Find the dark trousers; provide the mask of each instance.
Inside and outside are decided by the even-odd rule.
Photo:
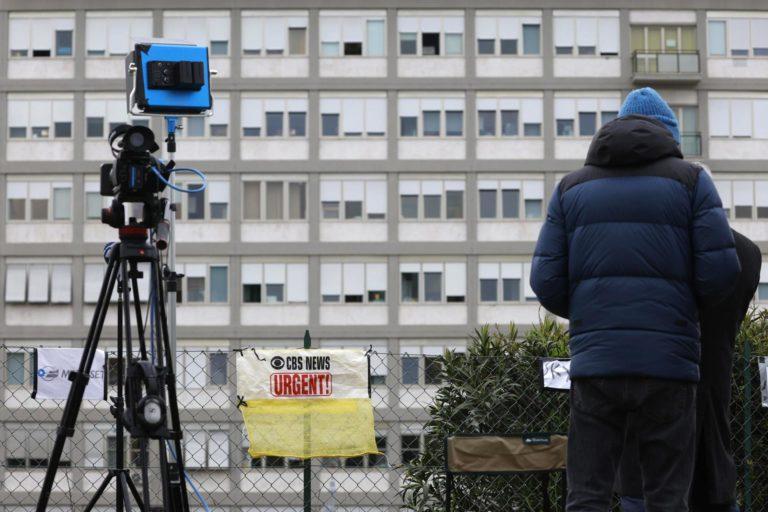
[[[612,501],[617,469],[621,460],[627,429],[637,433],[647,512],[688,512],[688,498],[694,464],[696,384],[692,383],[640,378],[622,378],[600,379],[574,379],[571,391],[571,409],[567,469],[568,487],[567,512],[607,512]]]

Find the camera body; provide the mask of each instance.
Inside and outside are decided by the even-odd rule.
[[[163,218],[166,200],[158,195],[167,187],[158,174],[168,181],[172,165],[166,166],[151,154],[159,149],[151,129],[141,126],[132,126],[125,124],[117,126],[110,134],[109,141],[116,158],[114,162],[102,164],[100,171],[100,194],[106,197],[114,197],[111,206],[102,210],[102,222],[116,228],[125,226],[125,203],[143,203],[143,215],[141,225],[153,229]]]

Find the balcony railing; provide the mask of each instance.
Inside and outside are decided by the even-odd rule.
[[[671,52],[667,52],[638,50],[633,53],[633,70],[635,75],[694,75],[700,73],[699,54],[698,50]]]
[[[681,132],[681,151],[684,156],[701,156],[701,134],[698,132]]]

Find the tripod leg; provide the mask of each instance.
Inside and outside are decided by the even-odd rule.
[[[101,334],[104,321],[117,277],[117,264],[120,247],[116,244],[110,254],[107,270],[101,288],[98,301],[91,324],[78,371],[70,374],[71,384],[67,400],[58,429],[54,445],[50,457],[37,506],[37,512],[45,512],[50,496],[67,437],[71,437],[74,433],[74,429],[85,389],[88,383],[92,364]]]
[[[86,506],[83,512],[90,512],[96,504],[109,484],[112,479],[115,475],[114,471],[110,471],[101,484],[89,502]]]
[[[129,489],[128,489],[126,473],[125,471],[122,471],[117,475],[118,487],[120,491],[117,500],[118,510],[120,510],[124,504],[126,512],[132,512],[131,502],[129,496]]]
[[[147,510],[135,484],[129,473],[126,471],[125,475],[125,479],[128,486],[139,509],[144,512],[147,512]]]
[[[133,294],[133,299],[135,314],[137,321],[137,330],[139,341],[139,348],[142,361],[143,360],[147,360],[147,355],[145,341],[145,326],[143,323],[138,286],[138,280],[135,274],[138,270],[138,264],[134,261],[130,261],[130,281]],[[145,279],[149,279],[149,276],[145,276]]]

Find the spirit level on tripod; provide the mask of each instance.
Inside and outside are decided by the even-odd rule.
[[[46,512],[66,439],[74,435],[77,418],[113,292],[117,288],[117,394],[111,400],[110,412],[116,420],[117,459],[83,511],[88,512],[94,507],[112,480],[116,481],[116,510],[132,512],[132,504],[142,512],[150,511],[148,440],[157,440],[162,492],[162,509],[171,512],[189,512],[189,506],[184,473],[182,438],[174,370],[175,350],[173,325],[169,328],[165,302],[167,298],[171,315],[174,302],[166,296],[166,290],[176,291],[179,275],[167,266],[161,270],[160,251],[168,248],[173,232],[165,218],[169,199],[161,196],[168,186],[187,193],[201,192],[206,186],[205,175],[195,169],[178,169],[172,159],[166,163],[153,156],[159,147],[150,128],[125,124],[111,130],[109,141],[115,160],[101,166],[101,195],[113,198],[110,206],[102,211],[102,222],[118,229],[120,242],[106,245],[104,255],[108,264],[78,370],[70,373],[71,386],[41,489],[36,512]],[[212,107],[207,48],[182,44],[170,44],[161,41],[137,44],[127,60],[128,111],[135,115],[164,115],[168,122],[168,151],[175,152],[176,115],[211,115]],[[126,430],[140,442],[143,499],[126,466],[124,452]],[[150,307],[157,308],[151,328],[156,335],[154,350],[147,350],[145,331],[148,327],[142,314],[137,281],[142,278],[150,279]],[[182,189],[172,184],[171,173],[185,170],[196,174],[204,181],[198,189]],[[126,215],[126,203],[141,204],[141,216]],[[137,265],[143,262],[150,263],[149,276],[144,276]],[[134,352],[134,331],[138,338],[138,357]],[[137,329],[131,327],[131,305]],[[168,456],[169,447],[173,453],[173,462]]]

